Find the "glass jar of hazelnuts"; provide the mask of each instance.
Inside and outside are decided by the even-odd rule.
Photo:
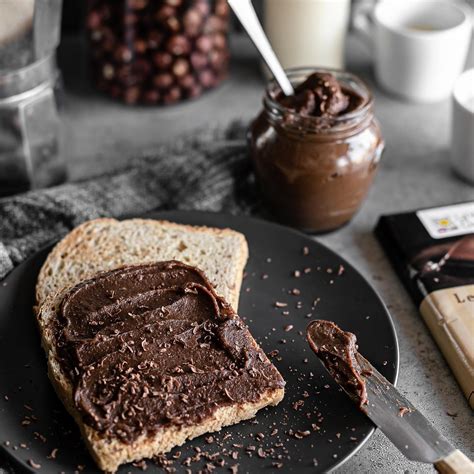
[[[227,76],[229,59],[228,39],[229,11],[226,0],[88,0],[87,20],[93,78],[98,88],[113,97],[129,104],[170,104],[199,96],[205,91],[216,86]]]

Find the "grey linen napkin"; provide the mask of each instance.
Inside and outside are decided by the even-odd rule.
[[[245,136],[246,126],[243,122],[234,122],[223,128],[209,128],[201,130],[170,145],[165,145],[148,155],[133,159],[127,169],[82,182],[72,183],[44,190],[33,191],[13,197],[0,199],[0,279],[17,265],[46,244],[60,238],[74,227],[87,220],[105,216],[116,217],[139,214],[156,209],[176,209],[189,210],[194,209],[232,212],[250,212],[259,206],[255,195],[250,162],[247,155]]]

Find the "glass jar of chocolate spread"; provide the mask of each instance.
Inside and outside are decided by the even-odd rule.
[[[228,34],[229,24],[229,9],[226,0],[88,0],[86,24],[89,40],[93,79],[98,88],[111,96],[128,104],[170,104],[199,96],[205,91],[218,85],[227,76],[229,60]]]
[[[311,232],[326,232],[337,228],[348,222],[359,208],[373,180],[384,146],[384,142],[377,122],[374,117],[372,96],[368,88],[359,78],[347,72],[332,70],[318,70],[307,68],[295,68],[287,71],[288,76],[295,88],[295,96],[284,97],[280,89],[274,81],[269,82],[263,102],[264,108],[251,125],[249,135],[250,152],[264,200],[275,217],[284,223]]]

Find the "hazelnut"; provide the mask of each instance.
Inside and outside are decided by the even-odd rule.
[[[159,32],[155,30],[152,30],[148,33],[147,38],[148,43],[147,45],[148,49],[157,49],[160,45],[162,41],[163,37],[163,35]]]
[[[202,28],[203,18],[200,12],[196,9],[190,9],[183,15],[183,25],[185,33],[190,37],[195,37],[200,33]]]
[[[169,87],[173,84],[173,77],[171,74],[167,73],[162,73],[155,75],[153,79],[153,84],[157,87],[161,89],[165,89]]]
[[[190,45],[189,40],[185,36],[181,35],[174,35],[169,38],[167,45],[167,50],[171,53],[178,56],[188,54],[190,51]]]
[[[171,54],[164,52],[156,52],[155,54],[154,52],[152,59],[157,68],[162,69],[167,69],[172,63],[173,59],[171,55]]]
[[[196,84],[194,77],[190,74],[182,76],[178,79],[178,83],[181,87],[185,89],[189,89],[193,88]]]
[[[228,23],[226,20],[219,17],[215,15],[211,15],[211,16],[207,18],[204,30],[206,34],[207,33],[211,34],[217,32],[226,32],[227,30]]]
[[[174,63],[172,69],[173,74],[177,77],[182,77],[186,75],[188,73],[189,69],[189,63],[186,59],[180,58],[178,58]]]
[[[151,104],[155,104],[159,102],[160,98],[160,94],[155,90],[151,89],[144,92],[143,97],[143,101],[146,103]]]
[[[217,0],[215,5],[215,9],[214,10],[215,14],[221,17],[227,17],[229,13],[229,8],[227,3],[226,0]]]
[[[215,79],[214,75],[212,71],[208,69],[204,69],[206,70],[201,71],[198,76],[199,81],[203,87],[207,89],[215,85]]]
[[[148,0],[128,0],[127,4],[130,9],[135,10],[141,10],[145,8],[148,4]]]
[[[212,41],[210,37],[204,35],[197,38],[196,42],[196,46],[198,50],[204,53],[208,53],[212,48]]]
[[[128,27],[134,26],[138,21],[138,18],[136,14],[132,13],[128,13],[124,15],[123,20],[124,25]]]
[[[140,89],[137,87],[131,87],[124,90],[124,99],[127,104],[134,104],[138,101],[140,94]]]
[[[107,80],[111,80],[115,75],[115,70],[112,64],[108,63],[105,63],[102,69],[102,74],[103,78]]]
[[[181,91],[179,87],[173,87],[167,92],[163,98],[163,102],[166,104],[171,104],[176,102],[180,100],[182,95]]]
[[[165,23],[168,19],[176,16],[176,10],[172,6],[164,5],[163,6],[159,8],[155,14],[155,19],[160,22]]]
[[[204,18],[208,16],[210,12],[210,8],[209,1],[207,0],[197,0],[194,6],[201,14]]]
[[[196,52],[191,54],[191,63],[194,69],[198,70],[202,69],[208,65],[208,59],[206,55],[198,52]]]
[[[133,56],[131,51],[128,47],[124,45],[120,45],[116,50],[114,54],[114,58],[117,60],[115,61],[127,63],[131,61]]]
[[[139,54],[143,54],[146,52],[147,48],[147,43],[142,39],[136,39],[133,44],[135,52]]]
[[[202,94],[202,88],[199,84],[195,84],[190,88],[188,90],[188,97],[192,98],[197,97]]]
[[[101,24],[101,18],[100,14],[96,11],[92,11],[88,14],[87,19],[87,27],[92,30],[99,28]]]
[[[212,36],[212,38],[213,44],[215,48],[222,50],[226,49],[227,45],[227,39],[225,35],[221,33],[217,33]]]
[[[218,70],[222,68],[225,62],[226,58],[225,54],[219,51],[215,50],[211,52],[209,56],[210,62],[210,63],[214,69]]]

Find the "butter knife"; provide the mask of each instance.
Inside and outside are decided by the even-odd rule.
[[[332,322],[324,321],[314,321],[308,326],[307,335],[309,344],[319,357],[330,374],[348,395],[371,420],[409,460],[433,464],[437,471],[443,474],[474,474],[474,463],[459,450],[454,448],[404,396],[357,351],[355,335],[343,331]],[[314,335],[315,328],[320,331],[319,335]],[[319,337],[322,329],[324,338]]]

